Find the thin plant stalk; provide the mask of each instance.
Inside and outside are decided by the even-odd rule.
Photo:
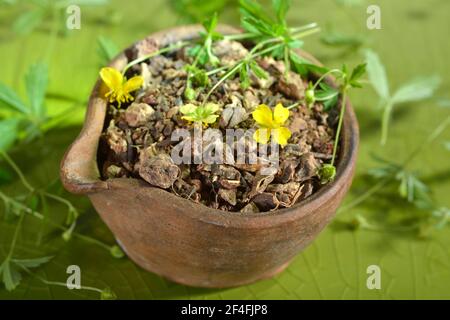
[[[450,115],[435,128],[431,134],[426,137],[422,143],[414,150],[410,154],[402,164],[401,168],[405,169],[415,157],[423,151],[423,149],[436,140],[444,131],[450,123]],[[390,182],[392,181],[393,177],[389,177],[382,180],[376,184],[371,188],[349,203],[339,208],[339,211],[349,210],[353,208],[363,202],[371,196],[382,189],[384,187]]]
[[[339,120],[334,143],[333,152],[331,163],[331,165],[334,165],[336,158],[337,150],[341,132],[342,128],[343,120],[345,114],[347,99],[347,90],[344,88],[342,91],[342,100],[340,113],[339,118]]]
[[[158,55],[172,51],[176,49],[179,49],[189,44],[190,43],[186,41],[182,41],[166,47],[153,52],[149,54],[139,58],[132,61],[126,65],[122,72],[122,75],[126,75],[124,74],[133,66],[153,57]]]
[[[382,129],[381,136],[381,145],[385,145],[387,141],[388,137],[389,129],[389,124],[393,107],[393,103],[389,101],[385,106],[382,117],[381,131]]]

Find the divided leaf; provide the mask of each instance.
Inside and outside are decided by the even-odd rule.
[[[335,31],[329,31],[322,35],[320,40],[321,40],[323,44],[334,47],[344,47],[357,48],[362,46],[366,42],[364,37],[357,35],[348,35]]]
[[[0,275],[3,277],[1,278],[5,286],[6,290],[11,291],[12,291],[19,285],[22,278],[22,277],[17,267],[13,264],[11,262],[8,258],[0,266]]]
[[[362,85],[359,81],[360,78],[365,74],[366,70],[366,63],[362,64],[360,64],[355,67],[352,72],[349,79],[349,83],[352,87],[356,88],[360,88],[363,86]]]
[[[412,173],[405,171],[401,171],[397,174],[396,179],[400,182],[399,189],[399,193],[401,197],[407,199],[407,201],[412,203],[414,202],[421,205],[425,204],[430,203],[428,195],[429,190],[427,186],[421,181]]]
[[[0,151],[6,152],[14,143],[18,135],[18,132],[20,120],[19,118],[8,118],[10,119],[1,120],[0,123]]]
[[[243,18],[251,18],[255,19],[260,20],[270,25],[272,23],[272,19],[267,15],[263,9],[260,4],[255,1],[251,0],[241,0],[239,1],[240,7],[240,11]]]
[[[290,0],[272,0],[272,5],[276,13],[278,21],[280,24],[284,24],[285,22],[286,15],[289,9],[290,5]]]
[[[15,92],[5,85],[1,83],[0,84],[0,107],[4,106],[5,107],[9,108],[22,113],[26,113],[29,111],[28,108],[17,95]]]
[[[38,8],[38,9],[27,11],[20,15],[15,21],[13,25],[13,30],[17,33],[21,35],[25,35],[31,32],[42,23],[45,16],[45,12]]]
[[[119,49],[115,43],[110,39],[106,37],[102,36],[97,37],[98,49],[98,53],[101,59],[101,61],[102,65],[106,65],[119,53]]]
[[[31,113],[37,116],[41,119],[45,117],[45,112],[44,101],[48,83],[48,68],[46,64],[42,63],[36,63],[30,67],[25,79],[27,92],[29,100],[30,105]]]
[[[18,265],[23,267],[26,268],[35,268],[50,261],[53,257],[51,256],[47,256],[45,257],[29,259],[12,259],[11,261]]]
[[[434,75],[434,76],[418,78],[400,87],[393,95],[392,99],[393,103],[403,103],[417,101],[429,98],[434,94],[435,90],[439,87],[441,80],[439,76]]]
[[[388,80],[386,75],[386,71],[384,66],[381,62],[378,55],[374,51],[367,49],[365,52],[365,57],[366,59],[368,76],[371,83],[377,93],[381,98],[386,100],[390,97]]]

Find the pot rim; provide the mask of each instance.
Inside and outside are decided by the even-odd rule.
[[[334,198],[339,191],[350,183],[356,162],[359,143],[359,129],[356,117],[349,99],[346,104],[336,176],[333,182],[327,184],[309,197],[290,207],[262,213],[245,213],[224,211],[207,207],[177,196],[169,192],[145,183],[137,183],[141,179],[129,178],[115,178],[102,181],[100,177],[97,160],[97,152],[99,139],[103,129],[107,105],[106,101],[100,97],[102,86],[101,80],[98,76],[89,100],[84,123],[81,132],[65,153],[60,165],[60,177],[65,188],[72,193],[92,195],[116,187],[115,182],[119,181],[128,183],[130,187],[145,188],[145,192],[156,192],[167,197],[186,208],[183,212],[193,218],[212,224],[229,227],[251,227],[272,226],[295,220],[303,216],[314,213],[318,207]],[[115,58],[111,62],[109,66],[120,68],[125,66],[127,60],[124,53],[136,44],[141,43],[149,39],[156,39],[162,47],[177,41],[195,38],[202,27],[196,24],[172,28],[153,33],[124,50]],[[241,30],[225,25],[219,25],[218,30],[223,33],[230,34],[241,33]],[[319,61],[306,52],[299,50],[301,55],[320,65]],[[333,81],[333,77],[329,77],[329,81]]]

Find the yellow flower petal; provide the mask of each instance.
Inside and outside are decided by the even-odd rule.
[[[123,77],[121,73],[117,70],[113,68],[109,67],[104,67],[106,68],[102,68],[100,72],[100,76],[108,88],[113,91],[118,91],[122,86],[123,81]]]
[[[253,135],[254,140],[259,143],[263,144],[267,144],[270,138],[271,133],[271,129],[261,128],[263,129],[257,129]]]
[[[285,108],[281,103],[278,103],[274,109],[274,119],[275,123],[279,125],[283,125],[289,117],[289,109]]]
[[[123,90],[125,93],[126,94],[130,92],[132,92],[140,88],[143,84],[144,80],[142,76],[135,76],[130,79],[126,81],[126,82],[123,86]]]
[[[264,127],[271,128],[273,127],[273,125],[272,110],[267,105],[263,104],[260,104],[252,113],[253,119],[260,125]]]
[[[197,108],[198,107],[193,104],[186,104],[180,107],[180,112],[183,114],[189,114],[195,112],[195,111]]]
[[[272,130],[273,139],[280,145],[282,146],[286,145],[288,140],[291,136],[291,133],[289,129],[285,127],[282,127]]]

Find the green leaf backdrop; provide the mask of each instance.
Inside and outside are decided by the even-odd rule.
[[[388,232],[348,231],[335,222],[325,229],[315,242],[295,259],[286,271],[275,278],[236,288],[216,290],[184,287],[141,269],[128,259],[115,259],[106,251],[75,238],[68,242],[63,241],[59,233],[41,221],[26,216],[17,245],[16,259],[54,255],[52,260],[36,270],[36,274],[48,280],[65,282],[67,265],[78,264],[82,271],[82,285],[100,288],[110,287],[120,299],[320,299],[363,299],[450,298],[450,227],[434,233],[429,239],[422,240],[407,232]],[[57,114],[66,108],[75,108],[65,122],[34,142],[12,150],[11,155],[34,185],[44,186],[54,181],[53,191],[69,198],[82,213],[76,230],[112,244],[114,239],[86,198],[68,195],[58,183],[59,162],[65,150],[78,133],[84,116],[85,103],[66,102],[57,97],[66,96],[81,102],[86,101],[97,76],[101,61],[96,46],[98,36],[106,36],[123,48],[152,32],[183,22],[166,0],[137,0],[125,2],[114,0],[106,7],[82,8],[82,30],[71,31],[50,43],[48,31],[44,26],[27,35],[16,35],[12,29],[13,21],[21,14],[14,6],[0,6],[0,81],[18,91],[21,97],[27,97],[23,77],[30,65],[44,58],[49,64],[49,86],[50,98],[46,100],[49,115]],[[322,25],[332,24],[339,32],[364,35],[369,47],[376,51],[385,65],[390,85],[395,88],[416,76],[438,74],[444,80],[437,95],[445,100],[450,98],[450,65],[448,61],[450,46],[448,39],[450,2],[446,0],[376,0],[382,11],[382,30],[366,30],[366,1],[294,0],[287,19],[295,24],[315,21]],[[351,95],[360,123],[362,137],[357,177],[347,202],[371,186],[363,175],[374,163],[370,156],[372,152],[394,160],[408,154],[448,113],[448,109],[439,108],[434,100],[425,100],[413,105],[403,104],[394,111],[389,140],[385,148],[379,145],[379,112],[376,108],[379,98],[368,87]],[[439,205],[449,207],[450,182],[449,151],[440,143],[435,143],[414,160],[413,167],[420,171],[424,180],[431,186],[434,198]],[[0,287],[0,299],[38,298],[45,299],[99,299],[99,293],[45,285],[37,278],[24,273],[22,283],[11,293]],[[357,214],[370,214],[386,219],[410,214],[408,206],[394,202],[384,192],[350,211],[339,213],[337,219],[350,219]],[[305,48],[330,66],[339,66],[344,62],[352,66],[363,60],[363,54],[325,46],[316,38],[306,40]],[[0,216],[0,258],[6,256],[15,228],[14,223]],[[366,286],[366,268],[373,264],[381,265],[382,290],[368,290]],[[49,202],[48,214],[56,221],[64,221],[64,206]],[[225,8],[221,21],[238,24],[238,10],[232,6]],[[20,183],[14,180],[0,185],[5,193],[19,193]],[[114,14],[122,18],[115,24],[104,23],[108,16]],[[441,142],[450,141],[450,132],[446,131]]]

